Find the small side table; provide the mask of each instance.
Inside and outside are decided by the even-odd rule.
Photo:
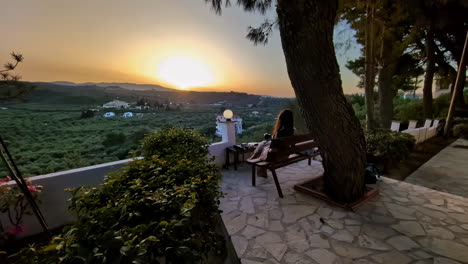
[[[232,153],[234,157],[234,170],[237,170],[237,165],[239,162],[239,155],[242,154],[242,161],[246,160],[245,159],[245,153],[248,152],[255,150],[255,148],[252,148],[244,147],[240,145],[234,145],[234,146],[226,148],[226,160],[224,168],[227,169],[229,169],[230,159],[230,154]]]

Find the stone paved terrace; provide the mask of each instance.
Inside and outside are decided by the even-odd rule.
[[[404,181],[437,190],[457,195],[463,196],[468,198],[468,140],[458,139],[449,146],[445,148],[433,157],[417,170],[404,180]]]
[[[295,191],[293,185],[304,180],[321,174],[323,169],[319,162],[313,162],[310,167],[306,161],[277,170],[285,197],[280,200],[270,175],[267,179],[258,178],[256,187],[251,187],[250,168],[243,164],[238,171],[223,171],[224,179],[221,187],[226,194],[221,203],[222,216],[239,256],[244,264],[271,263],[285,263],[289,264],[316,263],[322,264],[333,263],[384,263],[399,264],[414,263],[421,264],[428,263],[441,264],[468,263],[468,199],[407,183],[384,178],[376,185],[380,189],[381,195],[352,212],[327,205],[326,203]]]

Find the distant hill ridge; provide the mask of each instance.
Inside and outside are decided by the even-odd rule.
[[[165,87],[158,85],[150,84],[146,84],[124,83],[118,83],[114,82],[108,83],[104,82],[96,83],[91,82],[81,83],[77,83],[66,81],[57,81],[55,82],[49,82],[49,83],[58,85],[71,86],[87,86],[110,87],[119,87],[125,89],[139,91],[176,91],[176,89],[173,89]]]
[[[26,98],[29,102],[58,104],[62,103],[71,104],[81,104],[92,105],[101,104],[116,99],[132,103],[142,99],[152,104],[157,103],[194,104],[239,105],[261,105],[282,104],[289,99],[235,92],[207,92],[187,91],[165,88],[167,90],[145,89],[129,89],[116,86],[121,83],[93,83],[77,84],[70,82],[31,82],[36,87]],[[131,87],[138,84],[127,84]],[[147,85],[153,88],[158,85]]]

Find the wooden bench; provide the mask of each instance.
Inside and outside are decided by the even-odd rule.
[[[318,145],[311,134],[306,135],[296,135],[288,137],[275,139],[271,140],[270,148],[266,160],[252,161],[247,161],[252,167],[252,185],[256,186],[256,166],[270,170],[272,173],[279,196],[283,198],[282,191],[276,173],[276,169],[307,159],[308,159],[308,165],[311,165],[311,159],[320,154],[319,152],[306,153],[305,151],[310,151],[318,147]]]

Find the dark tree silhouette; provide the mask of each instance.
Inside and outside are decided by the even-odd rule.
[[[12,71],[14,71],[18,65],[20,63],[25,59],[20,53],[11,52],[11,56],[14,62],[8,62],[3,65],[3,69],[0,72],[0,101],[7,101],[20,98],[22,96],[27,92],[31,91],[33,88],[33,86],[29,84],[19,82],[21,76],[12,74]]]
[[[315,135],[320,145],[323,159],[325,189],[328,195],[337,201],[350,202],[360,198],[364,193],[365,142],[362,128],[351,107],[347,102],[343,93],[339,69],[335,54],[333,40],[333,31],[339,1],[333,0],[238,0],[238,4],[246,11],[257,11],[263,14],[270,8],[276,4],[277,19],[267,20],[257,28],[250,27],[247,37],[256,44],[265,44],[276,24],[279,29],[289,77],[309,130]],[[216,12],[220,13],[223,6],[231,3],[227,0],[204,0],[210,3]]]

